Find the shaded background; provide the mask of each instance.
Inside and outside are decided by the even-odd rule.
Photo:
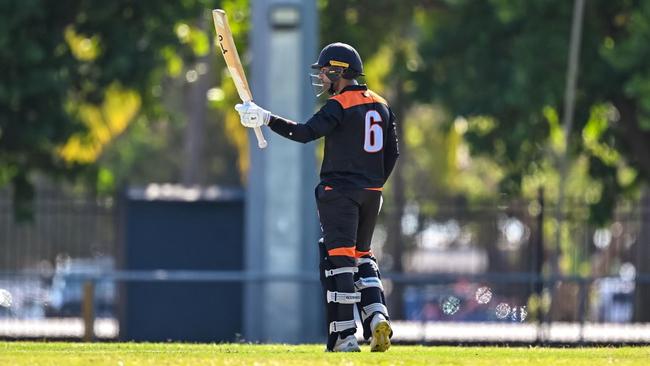
[[[495,329],[514,341],[650,341],[650,196],[647,186],[650,164],[650,3],[642,1],[414,1],[316,1],[318,33],[312,59],[323,45],[339,40],[354,45],[363,57],[368,87],[385,96],[399,120],[400,160],[385,190],[385,204],[372,244],[384,274],[392,316],[402,327],[396,336],[410,341],[490,340]],[[0,290],[0,335],[7,337],[79,337],[83,282],[94,282],[94,310],[98,338],[125,336],[129,287],[160,281],[171,312],[159,316],[171,327],[156,334],[161,339],[196,339],[189,328],[182,337],[170,331],[187,328],[189,316],[211,318],[215,329],[220,329],[219,308],[233,296],[244,305],[241,286],[234,294],[210,290],[210,285],[239,286],[277,281],[318,286],[315,266],[278,278],[250,268],[222,266],[224,252],[214,252],[213,266],[185,264],[181,267],[163,264],[175,255],[154,249],[156,232],[128,241],[128,209],[135,202],[194,202],[220,209],[226,206],[241,207],[228,216],[243,239],[248,229],[244,211],[251,168],[259,154],[232,107],[239,99],[215,44],[210,8],[226,9],[237,45],[246,65],[263,65],[272,55],[254,53],[255,25],[251,21],[254,7],[247,1],[117,1],[109,2],[0,1]],[[246,337],[246,307],[241,307],[239,331],[209,335],[204,340],[312,340],[298,335]],[[161,264],[129,268],[125,252],[143,245]],[[152,224],[185,233],[195,221],[191,209],[184,215]],[[440,329],[480,329],[476,323],[499,327],[477,335],[469,331],[445,340]],[[206,301],[215,295],[214,314],[191,311],[186,304]],[[574,43],[575,75],[569,73],[572,25],[582,30]],[[494,294],[488,303],[480,303],[474,295],[483,286]],[[278,71],[307,78],[308,65]],[[163,300],[150,298],[140,309],[161,309]],[[296,200],[312,200],[308,185],[295,194]],[[209,289],[188,294],[186,288],[203,281]],[[318,142],[306,146],[320,159],[323,146]],[[507,317],[498,317],[497,304],[508,304]],[[260,73],[248,74],[255,94]],[[276,85],[270,94],[283,96],[283,85]],[[322,323],[317,314],[299,321]],[[191,250],[179,243],[177,258]],[[629,324],[620,333],[616,333],[613,323]],[[218,235],[212,239],[216,248],[226,240]],[[245,238],[229,247],[246,248]],[[151,216],[142,212],[136,227]],[[188,236],[189,247],[201,240]]]

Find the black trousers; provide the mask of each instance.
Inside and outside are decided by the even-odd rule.
[[[362,320],[364,338],[368,339],[371,335],[370,323],[374,313],[381,312],[388,318],[382,286],[368,286],[364,281],[376,284],[380,279],[378,267],[370,248],[374,229],[381,204],[381,192],[376,190],[358,189],[340,189],[328,187],[322,184],[316,187],[316,197],[323,237],[323,241],[319,246],[321,261],[321,280],[325,296],[328,290],[349,293],[357,292],[357,284],[361,295],[361,301],[356,303]],[[327,323],[354,319],[354,305],[330,303],[326,302]],[[343,273],[326,279],[324,270],[344,267],[357,267],[358,272],[354,276],[350,273]],[[339,334],[331,332],[328,336],[328,350],[332,348]],[[342,338],[355,332],[356,328],[340,332]],[[363,264],[357,264],[357,258],[364,258]]]
[[[377,190],[359,189],[342,189],[332,188],[321,184],[316,187],[316,199],[325,248],[331,263],[335,267],[352,267],[356,265],[355,258],[366,256],[370,254],[370,246],[381,203],[381,192]]]

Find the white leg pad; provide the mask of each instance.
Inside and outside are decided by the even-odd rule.
[[[384,304],[378,303],[373,303],[363,307],[363,310],[361,315],[362,317],[362,321],[365,322],[365,320],[373,314],[373,313],[378,312],[382,313],[385,317],[388,317],[388,312],[387,308]]]
[[[334,302],[342,304],[353,304],[357,303],[361,301],[361,292],[348,293],[332,291],[327,291],[327,303]]]
[[[354,320],[350,320],[346,321],[334,321],[330,322],[329,327],[329,333],[340,332],[349,329],[356,328],[356,324]]]

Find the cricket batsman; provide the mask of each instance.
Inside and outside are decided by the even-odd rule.
[[[327,352],[360,352],[355,335],[354,305],[358,307],[362,323],[364,339],[370,339],[371,352],[384,352],[389,348],[392,331],[377,262],[370,249],[372,236],[382,201],[382,190],[394,167],[399,154],[396,133],[396,119],[385,99],[357,82],[357,78],[364,75],[362,61],[357,51],[348,44],[334,43],[323,48],[316,63],[310,66],[318,72],[312,75],[312,85],[317,88],[317,97],[326,92],[331,95],[323,107],[302,125],[275,115],[252,102],[235,105],[243,125],[250,128],[266,125],[279,135],[298,142],[305,143],[325,137],[324,155],[320,175],[321,180],[314,191],[323,235],[319,242],[320,256],[320,276],[324,294],[328,327]]]

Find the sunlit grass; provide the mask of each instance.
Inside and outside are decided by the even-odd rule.
[[[124,366],[155,365],[348,365],[525,365],[568,365],[572,366],[609,364],[624,365],[647,365],[650,358],[650,347],[600,348],[580,348],[562,349],[540,348],[464,347],[393,346],[387,353],[370,353],[367,346],[363,346],[363,352],[354,354],[324,353],[322,345],[260,345],[238,344],[190,344],[168,343],[162,344],[140,343],[52,343],[30,342],[2,342],[0,346],[0,365],[55,365],[59,366],[78,365],[101,365]]]

